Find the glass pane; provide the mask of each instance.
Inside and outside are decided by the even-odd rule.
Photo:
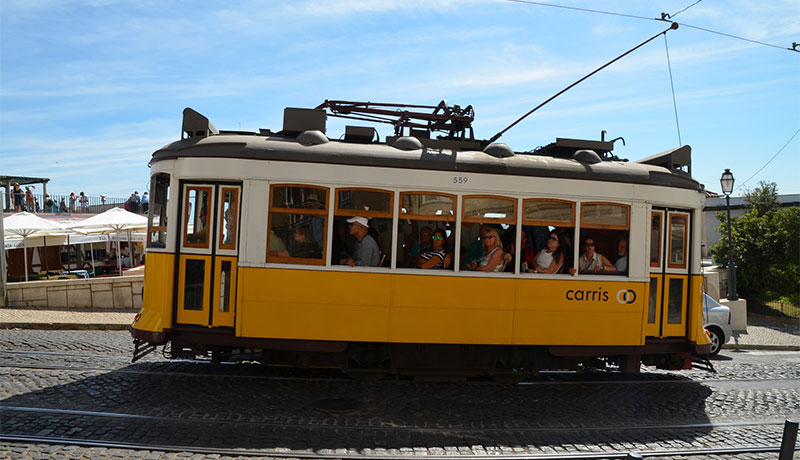
[[[325,189],[297,186],[272,186],[272,207],[279,208],[308,209],[325,209],[327,201],[327,192]]]
[[[231,287],[231,261],[221,261],[220,286],[219,312],[227,312],[229,311]]]
[[[184,310],[193,310],[198,311],[203,309],[203,287],[205,272],[205,260],[189,259],[186,261],[184,295]]]
[[[324,238],[325,216],[294,214],[273,213],[270,219],[270,232],[268,242],[270,256],[282,257],[321,259]],[[320,229],[320,234],[316,235],[316,228]]]
[[[487,197],[482,197],[478,198],[464,198],[464,218],[478,218],[482,220],[495,219],[515,219],[516,204],[515,200],[511,200]]]
[[[647,322],[649,324],[654,324],[656,321],[656,303],[658,298],[658,294],[657,290],[658,286],[658,278],[650,278],[649,298]]]
[[[166,216],[167,206],[167,200],[169,193],[169,175],[165,174],[158,174],[153,179],[151,187],[149,203],[145,201],[145,197],[142,198],[142,202],[143,210],[148,213],[149,222],[148,223],[150,237],[149,242],[149,247],[158,248],[164,248],[166,245],[166,234],[167,220]]]
[[[605,204],[584,204],[582,207],[582,226],[598,225],[599,226],[614,226],[627,228],[628,224],[628,206]]]
[[[683,279],[679,278],[673,278],[669,280],[669,286],[668,317],[668,324],[680,324],[682,317],[683,286]]]
[[[686,216],[671,216],[670,221],[670,250],[669,265],[685,266],[686,262],[685,246],[686,226]]]
[[[651,223],[650,258],[650,262],[651,266],[660,266],[660,255],[661,251],[660,244],[662,240],[661,233],[662,224],[661,219],[661,214],[654,214],[653,213]]]
[[[187,196],[187,208],[188,214],[186,222],[186,242],[205,247],[208,247],[208,225],[209,221],[208,214],[209,196],[210,194],[208,190],[202,189],[189,188]]]
[[[221,229],[221,245],[225,246],[229,249],[235,249],[236,239],[237,210],[238,206],[237,199],[237,190],[233,189],[223,189],[222,200],[222,210],[224,223]]]
[[[572,224],[573,220],[573,207],[571,203],[548,201],[526,201],[524,204],[524,218],[530,220],[547,221],[551,222],[555,225],[562,224]]]
[[[392,206],[391,197],[391,193],[374,191],[358,190],[338,190],[338,210],[368,211],[391,213]]]
[[[401,198],[401,214],[421,215],[434,216],[450,217],[454,216],[454,201],[452,197],[439,195],[427,194],[403,194]]]

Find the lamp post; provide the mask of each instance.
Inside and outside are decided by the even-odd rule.
[[[726,198],[727,220],[728,242],[729,249],[728,270],[728,288],[727,299],[731,301],[738,300],[736,284],[736,268],[733,259],[733,246],[731,230],[730,201],[730,195],[733,191],[734,179],[733,174],[726,168],[720,179],[722,191]]]

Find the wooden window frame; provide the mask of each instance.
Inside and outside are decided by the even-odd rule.
[[[210,186],[194,185],[188,184],[184,186],[185,190],[183,216],[183,247],[190,248],[209,249],[211,242],[211,232],[207,229],[211,221],[211,212],[207,212],[205,225],[206,231],[205,241],[198,243],[188,242],[188,230],[189,204],[190,190],[207,191],[209,199],[208,200],[210,205],[213,206],[213,193],[214,187]]]
[[[623,230],[630,231],[631,205],[611,202],[583,202],[581,204],[580,229],[588,228],[614,230]],[[594,223],[584,224],[584,214],[587,206],[591,206],[594,205],[601,205],[621,207],[627,210],[626,224],[624,226],[612,224],[592,224]]]
[[[462,198],[462,208],[461,223],[487,223],[500,224],[517,225],[517,215],[518,199],[499,195],[464,195]],[[503,201],[508,201],[512,203],[512,208],[513,216],[504,218],[476,217],[468,217],[465,215],[466,211],[466,201],[469,199],[480,199],[483,198],[497,199]]]
[[[652,245],[653,240],[652,236],[653,224],[653,220],[656,216],[660,219],[659,226],[659,237],[657,241],[658,247],[658,260],[655,262],[649,260],[649,266],[653,268],[657,268],[661,267],[662,263],[662,258],[663,248],[662,246],[664,237],[663,233],[664,227],[664,222],[663,222],[665,215],[665,211],[651,211],[650,232],[650,244]],[[648,253],[648,260],[652,253],[652,247],[650,247]]]
[[[267,246],[265,259],[267,263],[279,263],[305,265],[315,265],[322,266],[326,265],[326,255],[328,239],[327,229],[328,221],[328,211],[329,195],[331,188],[322,186],[303,184],[282,184],[270,184],[269,191],[269,202],[267,224]],[[322,253],[322,257],[318,259],[310,258],[269,256],[271,226],[272,214],[314,215],[324,216],[323,226],[325,229],[323,236]],[[307,188],[319,190],[326,192],[326,198],[323,203],[324,209],[293,208],[277,207],[273,206],[273,195],[275,187],[292,187]]]
[[[220,186],[220,206],[219,210],[220,214],[219,225],[220,225],[219,232],[218,248],[222,250],[235,250],[237,246],[238,240],[239,209],[240,193],[239,187],[225,186]],[[235,215],[233,221],[233,242],[229,244],[223,243],[225,220],[224,212],[225,202],[224,198],[227,191],[234,191],[234,200],[231,206],[235,211]]]
[[[669,216],[667,230],[669,236],[668,251],[666,259],[668,269],[686,269],[688,266],[688,242],[689,220],[689,214],[685,213],[670,213]],[[682,264],[672,264],[670,255],[671,256],[673,247],[672,240],[672,223],[674,218],[679,218],[684,220],[683,245],[683,249],[684,259]]]
[[[531,198],[531,199],[522,199],[522,225],[527,226],[549,226],[558,227],[575,228],[575,213],[576,203],[572,201],[555,199],[547,199]],[[533,219],[526,219],[525,215],[526,205],[532,202],[552,202],[569,204],[571,208],[571,218],[570,222]]]
[[[392,219],[393,215],[394,197],[394,191],[372,188],[350,187],[334,188],[335,199],[334,210],[334,216],[341,217],[363,216],[369,218],[385,218]],[[388,194],[390,203],[390,207],[389,211],[367,211],[363,210],[343,209],[339,209],[339,192],[348,192],[346,191],[357,192],[361,191],[366,192],[374,192]]]
[[[438,192],[424,191],[408,191],[399,193],[399,200],[397,212],[400,219],[419,220],[436,221],[451,222],[455,222],[458,210],[458,201],[457,196],[458,195]],[[453,207],[453,216],[432,214],[430,215],[401,213],[402,209],[403,197],[407,195],[429,195],[447,197],[452,199]]]

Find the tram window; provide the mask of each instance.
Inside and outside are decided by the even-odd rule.
[[[209,237],[208,226],[210,221],[209,216],[209,207],[211,192],[211,187],[190,186],[186,188],[186,195],[184,215],[184,246],[202,248],[207,248],[209,244]]]
[[[687,215],[669,215],[670,234],[668,268],[686,268],[687,262],[686,254],[687,232]]]
[[[327,188],[297,185],[273,185],[270,189],[269,231],[267,237],[267,262],[324,265],[327,222]]]
[[[652,212],[651,217],[651,228],[650,251],[650,267],[661,267],[661,247],[662,235],[661,231],[662,227],[662,212]]]
[[[221,201],[220,210],[222,217],[220,220],[219,236],[219,249],[236,249],[236,239],[238,220],[238,189],[234,188],[223,187],[221,190]]]
[[[401,192],[398,226],[397,252],[398,256],[397,267],[417,268],[420,254],[433,250],[433,233],[438,229],[444,230],[446,239],[445,244],[446,259],[444,269],[453,270],[453,243],[455,236],[454,228],[456,207],[455,196],[447,194],[438,194],[427,192]]]
[[[464,196],[463,205],[461,248],[461,269],[465,270],[498,272],[505,271],[514,271],[514,258],[516,257],[514,249],[516,226],[516,214],[517,200],[512,198],[493,196]],[[493,255],[499,250],[503,256],[499,263],[494,264],[497,260]],[[486,261],[492,267],[487,269]]]
[[[150,202],[148,216],[148,247],[153,248],[166,248],[167,223],[167,203],[169,192],[170,176],[167,174],[156,174],[151,181]]]
[[[630,206],[611,203],[583,203],[581,207],[580,256],[578,263],[578,270],[599,274],[626,275],[628,270],[629,244]],[[587,248],[586,239],[591,239],[593,247]],[[594,262],[588,258],[595,258]]]
[[[523,201],[523,223],[521,239],[520,262],[520,273],[553,273],[560,274],[569,273],[570,268],[574,267],[574,246],[573,242],[575,215],[575,202],[547,199],[528,199]]]
[[[337,188],[336,193],[336,205],[334,213],[331,260],[331,265],[342,264],[348,264],[350,259],[354,257],[358,239],[353,233],[359,234],[358,228],[353,228],[352,223],[346,222],[358,216],[367,220],[367,234],[376,242],[379,252],[377,266],[386,267],[391,266],[390,251],[392,236],[392,213],[394,193],[390,191],[360,188]],[[373,262],[363,262],[368,265]]]

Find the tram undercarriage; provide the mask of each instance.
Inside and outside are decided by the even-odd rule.
[[[472,377],[492,377],[499,381],[507,381],[535,374],[543,370],[588,371],[615,371],[627,373],[639,373],[641,364],[669,370],[687,369],[692,367],[691,353],[696,351],[693,345],[685,340],[651,341],[640,347],[574,346],[531,346],[385,343],[239,338],[234,338],[228,335],[209,335],[207,331],[181,331],[171,331],[160,345],[164,345],[164,356],[170,359],[208,359],[212,362],[231,361],[255,361],[267,366],[303,368],[333,368],[359,379],[379,379],[387,376],[412,377],[418,380],[448,380]],[[157,345],[137,339],[137,350]],[[143,356],[147,353],[134,356],[134,361]]]

